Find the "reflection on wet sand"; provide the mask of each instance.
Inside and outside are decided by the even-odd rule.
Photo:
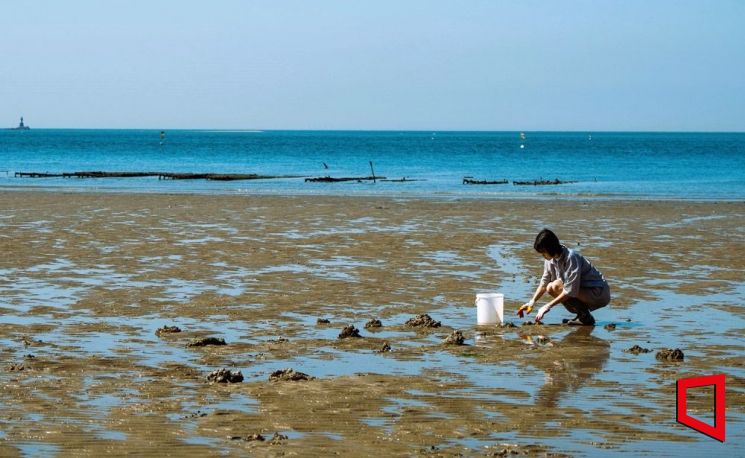
[[[608,342],[601,338],[592,335],[595,326],[579,326],[560,340],[553,342],[554,346],[540,357],[531,361],[533,365],[545,372],[545,382],[535,395],[537,407],[555,407],[562,397],[567,398],[570,393],[575,392],[587,383],[589,379],[601,371],[608,360],[610,355],[610,346]]]

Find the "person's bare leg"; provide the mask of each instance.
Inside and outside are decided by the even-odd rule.
[[[570,313],[573,313],[577,316],[571,319],[564,319],[561,321],[565,324],[574,325],[594,325],[595,321],[593,316],[591,314],[587,305],[575,298],[568,298],[563,301],[562,304]],[[563,290],[563,282],[558,279],[548,284],[547,287],[547,292],[554,298],[558,296]]]

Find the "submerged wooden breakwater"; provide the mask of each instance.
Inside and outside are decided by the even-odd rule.
[[[478,185],[487,185],[506,184],[510,182],[506,179],[502,180],[496,180],[492,181],[486,180],[476,180],[471,177],[463,177],[463,184]]]
[[[348,182],[363,182],[367,181],[396,182],[400,183],[418,181],[427,181],[423,179],[414,179],[406,177],[399,179],[388,179],[384,176],[342,177],[306,177],[294,175],[270,175],[227,173],[187,173],[165,172],[134,172],[81,171],[69,173],[23,172],[15,172],[13,176],[23,178],[53,178],[57,177],[68,178],[125,178],[156,177],[160,180],[202,180],[225,181],[248,180],[285,179],[304,178],[304,182],[321,182],[325,183]],[[576,181],[563,181],[558,179],[544,180],[512,181],[513,185],[523,186],[556,185],[576,183]],[[500,185],[509,183],[508,179],[496,180],[478,180],[466,175],[461,182],[465,185]]]
[[[552,180],[543,180],[517,181],[513,181],[513,185],[531,185],[535,186],[542,185],[556,185],[576,183],[576,181],[562,181],[558,179]]]
[[[544,185],[557,185],[575,183],[577,181],[562,181],[558,179],[552,180],[545,180],[541,179],[537,180],[522,181],[514,180],[512,181],[513,185],[531,185],[535,186]],[[463,177],[463,185],[500,185],[509,183],[509,180],[505,179],[501,180],[476,180],[469,176]]]
[[[302,178],[302,176],[296,176],[284,175],[280,176],[252,174],[194,173],[147,172],[116,172],[94,171],[80,171],[82,172],[62,173],[17,172],[13,176],[24,178],[50,178],[54,177],[71,178],[124,178],[147,177],[156,177],[160,180],[170,179],[175,180],[202,179],[220,181],[247,180],[288,178]]]
[[[336,178],[327,176],[325,177],[305,178],[304,182],[338,182],[359,181],[357,182],[368,181],[385,180],[387,177],[379,176],[357,177],[344,177]]]

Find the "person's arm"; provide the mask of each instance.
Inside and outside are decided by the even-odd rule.
[[[546,314],[557,304],[562,302],[567,298],[576,296],[580,287],[580,267],[581,263],[578,255],[575,253],[574,255],[569,257],[565,280],[562,292],[554,299],[539,309],[536,315],[535,321],[541,321]]]
[[[535,320],[537,322],[541,321],[548,312],[557,304],[561,302],[568,297],[567,291],[562,291],[557,297],[553,299],[545,305],[540,308],[536,315]]]
[[[522,318],[523,313],[530,314],[537,300],[538,300],[544,295],[547,290],[547,286],[552,280],[552,276],[550,270],[549,263],[546,261],[544,261],[544,271],[541,278],[539,285],[530,301],[522,305],[518,310],[518,315]]]
[[[524,304],[518,309],[518,313],[522,311],[522,312],[530,314],[535,304],[545,293],[547,289],[545,284],[541,283],[536,290],[530,301]]]

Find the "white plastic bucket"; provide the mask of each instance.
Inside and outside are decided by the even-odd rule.
[[[476,295],[477,319],[477,325],[488,325],[492,324],[503,323],[504,317],[504,295],[500,293],[481,293]]]

